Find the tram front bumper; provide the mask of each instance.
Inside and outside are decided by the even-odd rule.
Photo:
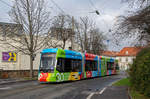
[[[56,82],[56,77],[54,73],[39,73],[38,76],[39,74],[38,79],[41,83],[42,82]]]

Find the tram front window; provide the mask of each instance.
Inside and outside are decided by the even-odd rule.
[[[54,54],[46,53],[48,54],[43,54],[41,58],[41,62],[40,69],[41,72],[50,72],[50,73],[54,72],[54,68],[56,59],[56,55]]]

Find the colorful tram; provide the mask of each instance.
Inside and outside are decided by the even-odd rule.
[[[41,58],[39,70],[38,76],[38,80],[41,82],[58,82],[69,81],[73,81],[82,79],[108,75],[116,74],[117,72],[116,68],[118,63],[117,64],[117,60],[114,59],[109,57],[104,57],[86,53],[84,54],[83,54],[79,52],[69,50],[65,50],[56,48],[51,48],[53,49],[44,49],[41,53]]]

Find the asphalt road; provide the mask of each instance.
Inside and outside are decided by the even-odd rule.
[[[113,82],[118,80],[124,77],[125,76],[119,75],[114,75],[112,76],[108,76],[91,79],[88,79],[79,81],[63,83],[55,84],[40,84],[39,82],[35,81],[16,83],[4,85],[0,85],[0,99],[91,99],[92,97],[90,98],[91,93],[99,92],[100,91],[104,88],[112,84]]]

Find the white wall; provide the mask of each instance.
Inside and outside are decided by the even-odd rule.
[[[0,41],[0,69],[7,70],[29,70],[30,68],[30,57],[28,55],[24,55],[24,54],[20,52],[16,52],[17,54],[17,61],[15,62],[3,62],[2,59],[2,52],[11,52],[15,51],[15,49],[7,46],[8,45],[2,44]],[[35,69],[39,69],[40,61],[40,53],[42,49],[36,54],[36,56],[33,64],[33,68]],[[67,49],[69,48],[71,43],[69,42],[67,42],[65,50],[66,49]],[[80,50],[80,48],[76,43],[75,46],[75,50]]]
[[[2,59],[2,52],[7,52],[12,51],[14,50],[10,48],[2,45],[1,43],[0,46],[0,69],[9,70],[17,70],[18,68],[18,64],[19,66],[18,62],[19,64],[18,55],[17,56],[17,61],[15,62],[3,62]]]
[[[129,64],[132,64],[133,62],[133,58],[134,60],[135,56],[119,56],[121,57],[117,57],[115,58],[119,60],[118,61],[120,69],[121,70],[125,70],[129,69]]]

